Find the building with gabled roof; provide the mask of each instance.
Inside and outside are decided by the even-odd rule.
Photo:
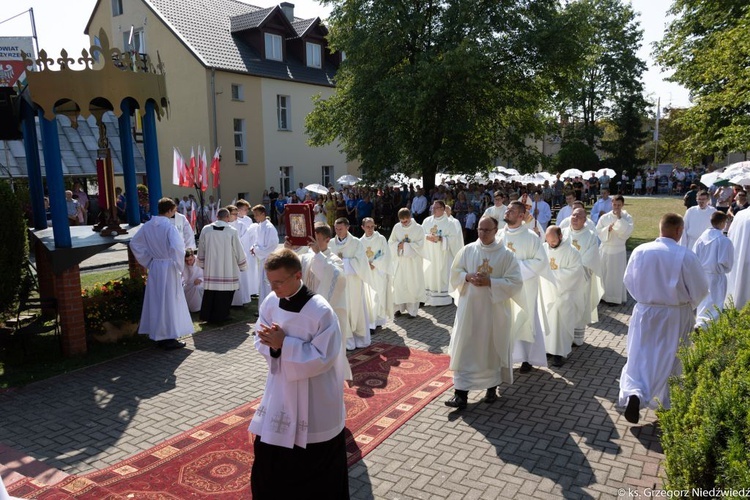
[[[98,0],[85,29],[93,42],[102,28],[114,47],[160,57],[165,67],[170,116],[157,124],[161,176],[164,195],[187,195],[187,189],[172,185],[172,146],[177,147],[188,160],[191,146],[205,146],[209,160],[216,147],[221,146],[221,183],[218,193],[209,188],[209,192],[222,197],[222,203],[243,196],[253,203],[260,202],[263,190],[272,186],[283,192],[296,188],[300,182],[330,184],[347,172],[346,159],[335,144],[319,148],[308,146],[304,120],[313,108],[313,96],[329,97],[334,91],[334,77],[343,56],[329,51],[326,39],[327,29],[319,18],[301,19],[294,16],[294,5],[286,2],[273,7],[263,8],[232,0]]]

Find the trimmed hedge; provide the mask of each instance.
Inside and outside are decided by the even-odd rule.
[[[666,488],[677,490],[700,488],[707,490],[750,488],[750,304],[741,311],[729,307],[717,320],[692,336],[693,346],[683,346],[679,354],[683,364],[683,376],[670,381],[672,409],[658,411],[662,432],[661,442],[666,456]]]
[[[2,252],[0,252],[0,275],[4,284],[0,287],[0,319],[15,311],[16,307],[18,294],[24,277],[28,255],[28,246],[27,229],[21,205],[16,195],[7,181],[3,180],[0,183],[0,214],[2,214],[2,223],[0,223],[0,242],[2,242]]]

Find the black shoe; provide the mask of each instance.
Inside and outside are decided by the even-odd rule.
[[[552,363],[551,363],[553,367],[562,367],[564,364],[564,358],[560,355],[554,355],[553,358]]]
[[[492,404],[493,403],[498,399],[496,387],[493,387],[486,390],[486,394],[482,401],[483,402],[488,404]]]
[[[624,415],[627,421],[635,424],[639,422],[640,414],[640,400],[638,396],[632,395],[628,399],[628,403]]]
[[[458,394],[454,394],[454,396],[443,404],[447,405],[446,406],[454,408],[463,409],[467,407],[468,402],[466,397]]]
[[[519,370],[520,373],[527,373],[531,371],[532,370],[532,366],[531,364],[527,362],[523,362]]]
[[[400,311],[396,311],[394,314],[395,317],[399,317],[403,315],[403,314],[405,314]]]
[[[186,346],[186,343],[175,339],[170,339],[166,340],[160,341],[158,343],[159,347],[165,350],[173,350],[183,348]]]

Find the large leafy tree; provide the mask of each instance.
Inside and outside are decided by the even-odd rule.
[[[690,131],[687,141],[690,147],[690,155],[696,157],[718,153],[724,155],[733,151],[746,151],[750,149],[750,55],[750,6],[747,2],[735,0],[675,0],[669,12],[676,17],[669,25],[662,41],[657,44],[656,59],[664,67],[675,71],[670,80],[680,83],[690,91],[694,105],[674,119]]]
[[[619,0],[579,0],[566,5],[564,16],[575,41],[580,58],[574,74],[559,83],[557,95],[563,114],[569,116],[567,137],[574,140],[583,140],[591,148],[598,147],[603,131],[600,125],[603,119],[611,119],[616,125],[622,143],[616,149],[626,155],[621,162],[625,163],[632,160],[632,151],[626,151],[626,142],[640,139],[634,128],[634,123],[644,117],[647,105],[642,97],[642,76],[647,64],[636,55],[643,35],[632,7]]]
[[[649,134],[646,122],[645,108],[647,104],[640,92],[624,92],[620,95],[616,96],[610,121],[613,129],[609,137],[603,137],[601,141],[601,148],[608,153],[607,165],[619,172],[629,170],[638,165],[645,163],[645,159],[640,155],[640,149],[647,141]]]
[[[317,99],[314,110],[307,118],[307,129],[311,143],[317,145],[338,142],[349,160],[360,160],[362,174],[370,181],[382,178],[393,172],[422,176],[426,187],[434,185],[435,172],[474,173],[489,168],[495,157],[526,158],[529,164],[537,162],[524,143],[525,137],[541,134],[544,128],[543,109],[554,78],[568,72],[571,58],[558,22],[557,2],[553,0],[376,0],[323,0],[334,7],[330,20],[329,43],[333,49],[343,51],[346,56],[336,75],[337,92],[328,99]]]

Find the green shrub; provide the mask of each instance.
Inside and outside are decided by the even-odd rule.
[[[140,277],[134,278],[126,277],[121,279],[109,281],[103,284],[99,284],[82,292],[86,330],[88,335],[98,335],[105,332],[103,322],[117,323],[122,322],[139,323],[145,290],[145,280]]]
[[[4,317],[15,309],[18,293],[24,277],[28,253],[27,227],[24,219],[22,207],[8,182],[4,180],[0,182],[0,212],[3,220],[0,224],[0,239],[3,249],[0,253],[0,274],[3,280],[3,286],[0,286],[0,318]]]
[[[683,363],[683,377],[670,380],[672,409],[658,411],[662,432],[661,441],[665,452],[666,484],[667,489],[683,490],[695,488],[710,489],[733,489],[750,488],[750,304],[741,311],[731,308],[726,310],[717,321],[693,335],[693,345],[683,347],[678,354]]]

